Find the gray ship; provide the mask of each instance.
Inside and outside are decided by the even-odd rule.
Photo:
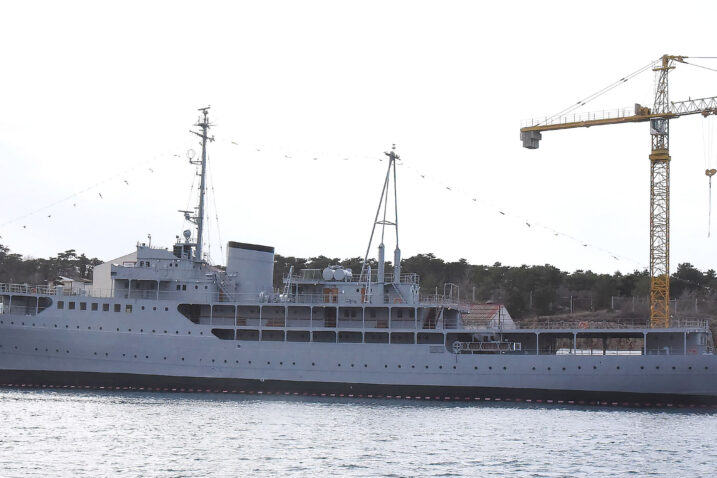
[[[496,304],[467,305],[461,302],[457,286],[448,283],[440,295],[422,296],[418,275],[401,270],[396,195],[396,152],[389,151],[386,176],[363,266],[356,272],[339,266],[289,272],[280,291],[273,288],[274,247],[229,241],[225,271],[206,262],[202,255],[206,154],[209,124],[207,108],[202,110],[197,133],[202,139],[202,158],[195,161],[201,177],[199,203],[195,211],[182,211],[197,229],[185,231],[170,250],[140,243],[134,252],[95,267],[92,286],[85,288],[0,284],[0,385],[8,387],[85,388],[128,390],[393,398],[420,400],[498,401],[635,406],[717,406],[717,363],[711,331],[706,321],[672,321],[668,329],[643,326],[601,327],[588,321],[578,327],[525,329],[517,327],[504,307]],[[386,229],[395,229],[396,244],[392,272],[385,271],[384,242]],[[378,261],[372,270],[367,259],[373,240],[379,236]],[[391,192],[396,203],[394,214],[386,216]]]

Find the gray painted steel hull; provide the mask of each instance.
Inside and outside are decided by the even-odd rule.
[[[195,325],[176,312],[176,303],[168,302],[166,310],[126,313],[77,312],[70,315],[54,314],[49,310],[36,316],[3,315],[0,327],[0,384],[55,385],[150,388],[217,388],[249,392],[391,395],[537,400],[606,401],[645,403],[717,403],[717,356],[711,354],[695,355],[605,355],[453,354],[441,347],[426,345],[268,342],[221,340],[210,334],[211,326]]]

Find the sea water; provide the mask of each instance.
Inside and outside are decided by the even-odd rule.
[[[414,401],[410,400],[249,396],[218,394],[183,394],[97,391],[0,389],[0,477],[56,476],[191,477],[287,476],[496,477],[650,476],[683,477],[714,476],[717,471],[717,411],[646,409]]]

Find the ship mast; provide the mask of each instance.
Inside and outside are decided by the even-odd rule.
[[[394,266],[393,283],[400,283],[400,256],[398,228],[398,211],[397,194],[396,171],[396,160],[401,158],[395,152],[395,143],[390,152],[383,153],[389,158],[388,166],[371,233],[368,246],[363,260],[361,273],[359,280],[362,281],[364,276],[370,268],[368,266],[368,256],[376,229],[377,224],[381,226],[381,241],[378,247],[378,262],[377,283],[385,283],[385,276],[384,272],[385,260],[385,252],[384,239],[385,229],[386,225],[395,227],[396,239],[396,247],[394,251]],[[391,173],[393,169],[394,216],[394,221],[387,220],[387,213],[391,182]],[[371,281],[370,273],[365,279],[368,285]],[[383,218],[379,220],[380,214],[383,209]]]
[[[206,149],[208,141],[214,141],[214,137],[208,137],[208,130],[212,125],[208,119],[208,112],[210,106],[198,109],[202,112],[203,117],[200,117],[195,125],[201,128],[201,133],[189,130],[190,132],[198,136],[202,139],[202,152],[200,160],[194,160],[190,158],[190,163],[195,165],[200,166],[200,178],[199,201],[198,210],[193,222],[197,225],[197,232],[195,260],[202,261],[203,230],[204,224],[204,207],[206,184]]]

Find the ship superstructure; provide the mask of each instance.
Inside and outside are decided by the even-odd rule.
[[[615,403],[631,405],[717,404],[717,357],[707,321],[673,321],[667,329],[630,324],[608,329],[586,321],[578,327],[518,328],[502,304],[463,304],[456,285],[447,284],[441,294],[421,295],[419,275],[401,270],[398,242],[398,204],[396,188],[396,152],[392,149],[366,256],[358,271],[335,265],[322,269],[290,270],[280,288],[274,289],[274,247],[229,241],[225,269],[210,265],[202,256],[204,180],[201,187],[199,205],[195,211],[182,211],[198,229],[185,231],[170,250],[139,243],[134,252],[95,267],[92,287],[80,290],[49,286],[0,284],[0,385],[126,389],[357,396],[387,396],[420,399],[547,401],[565,403]],[[195,161],[204,179],[209,124],[207,107],[196,125],[202,128],[202,160]],[[396,244],[392,271],[384,261],[385,227],[395,227]],[[378,259],[373,269],[367,255],[380,225]],[[393,180],[394,215],[386,214]]]

